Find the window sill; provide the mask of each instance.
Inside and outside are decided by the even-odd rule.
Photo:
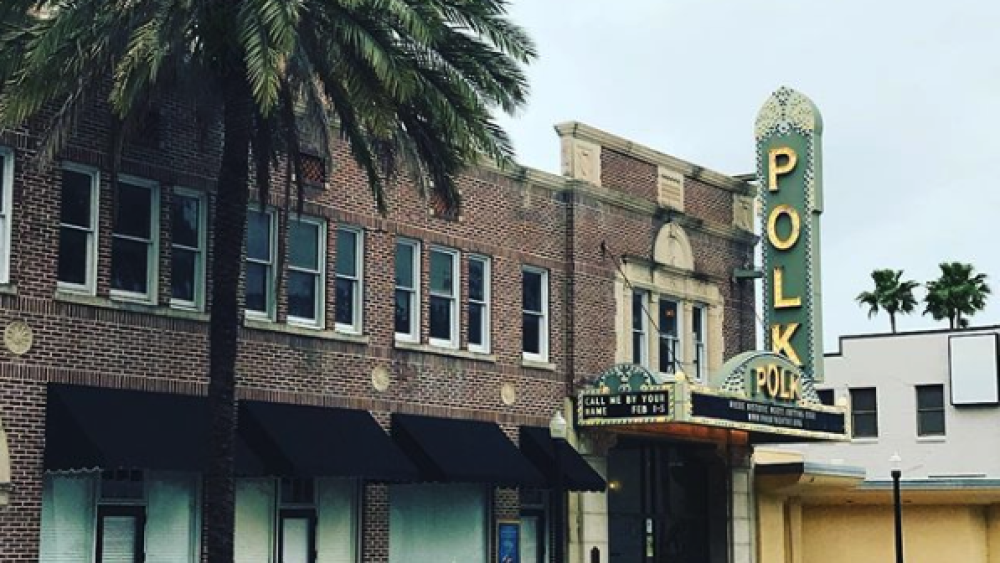
[[[0,295],[7,295],[16,296],[18,293],[16,285],[9,283],[0,284]]]
[[[156,302],[146,295],[111,290],[109,296],[109,300],[119,303],[131,304],[149,307],[157,307]]]
[[[474,352],[452,348],[448,348],[399,340],[395,340],[393,345],[396,349],[458,358],[484,362],[495,363],[497,360],[495,355]]]
[[[851,441],[852,444],[878,444],[878,437],[865,437],[863,438],[852,438]]]
[[[291,325],[262,320],[247,318],[243,323],[245,328],[262,331],[273,332],[297,336],[344,342],[361,345],[368,345],[370,340],[369,336],[348,334],[338,331],[307,327],[298,325]]]
[[[556,372],[557,366],[552,363],[526,359],[522,359],[521,365],[525,368],[552,372]]]
[[[141,303],[98,297],[66,290],[57,290],[54,297],[55,301],[112,310],[126,311],[199,322],[209,322],[209,317],[208,313],[159,306],[146,303]]]
[[[947,442],[947,435],[933,435],[931,436],[917,436],[915,440],[919,443],[943,443]]]

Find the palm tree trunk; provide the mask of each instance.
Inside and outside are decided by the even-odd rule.
[[[897,331],[895,314],[891,313],[889,314],[891,329],[891,331],[894,335]]]
[[[223,92],[225,103],[223,129],[223,150],[215,208],[212,300],[209,342],[209,358],[210,458],[204,484],[204,560],[208,563],[232,563],[234,558],[235,490],[234,482],[236,413],[235,402],[235,366],[238,348],[239,318],[238,292],[247,208],[249,150],[252,122],[252,106],[239,71],[230,71],[224,79]]]

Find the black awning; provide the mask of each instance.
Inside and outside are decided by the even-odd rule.
[[[367,411],[248,401],[241,401],[239,412],[240,419],[237,448],[237,470],[243,475],[280,475],[310,477],[354,477],[372,480],[405,481],[418,479],[418,470],[396,446]]]
[[[425,481],[440,482],[467,482],[511,486],[544,486],[544,479],[496,424],[477,421],[394,414],[392,418],[392,434],[395,441],[418,467]]]
[[[207,438],[208,408],[203,397],[57,384],[50,384],[48,388],[46,435],[44,466],[46,470],[65,470],[103,468],[145,468],[181,471],[200,471],[204,466],[208,448]]]
[[[574,448],[564,441],[559,441],[559,456],[558,463],[562,470],[562,485],[566,490],[599,492],[606,490],[606,482]],[[556,441],[552,439],[548,429],[536,427],[520,427],[520,449],[524,454],[546,477],[550,486],[557,482],[556,463]]]

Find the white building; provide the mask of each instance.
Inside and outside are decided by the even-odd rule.
[[[876,563],[895,559],[891,456],[900,455],[902,515],[905,560],[909,563],[1000,563],[1000,393],[998,363],[1000,326],[956,331],[946,330],[842,337],[838,352],[826,355],[825,381],[817,386],[825,403],[844,402],[851,405],[851,441],[836,443],[791,444],[755,450],[758,549],[762,561],[781,563]]]
[[[852,441],[843,443],[820,443],[794,446],[812,463],[864,467],[867,481],[889,480],[891,455],[898,453],[902,460],[900,467],[906,480],[1000,479],[1000,394],[998,390],[998,346],[1000,326],[958,331],[941,330],[908,333],[849,336],[841,338],[839,352],[826,355],[826,381],[817,386],[824,401],[845,401],[852,406]]]

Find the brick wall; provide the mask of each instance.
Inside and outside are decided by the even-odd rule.
[[[438,218],[412,188],[400,180],[389,187],[389,215],[377,216],[364,175],[352,162],[346,146],[338,146],[325,189],[308,189],[305,213],[327,220],[326,326],[333,327],[336,225],[352,225],[365,230],[364,342],[338,338],[329,331],[307,335],[286,331],[287,298],[279,294],[275,330],[242,329],[237,367],[240,398],[370,410],[384,426],[391,411],[498,422],[515,439],[517,425],[545,426],[568,392],[567,382],[601,372],[613,363],[616,347],[614,289],[617,255],[651,256],[653,239],[662,222],[653,216],[573,193],[572,188],[528,183],[486,170],[473,170],[459,180],[464,200],[458,221]],[[107,159],[107,109],[100,105],[86,115],[65,159],[102,168],[97,297],[84,303],[56,299],[60,170],[37,167],[32,138],[23,131],[0,134],[0,144],[16,149],[12,246],[11,285],[0,289],[0,328],[18,319],[34,330],[34,347],[23,357],[0,351],[0,417],[6,426],[15,468],[11,506],[0,510],[0,553],[4,562],[37,561],[46,382],[58,382],[203,395],[207,384],[207,315],[178,315],[167,307],[170,284],[170,204],[173,185],[212,192],[219,156],[218,130],[199,131],[192,112],[171,101],[162,106],[164,134],[160,147],[129,147],[121,171],[160,182],[159,306],[123,305],[109,299],[112,190]],[[491,354],[470,356],[396,347],[393,334],[394,248],[399,235],[423,242],[421,344],[428,344],[429,246],[440,245],[461,251],[460,284],[464,296],[469,252],[491,257]],[[521,365],[521,267],[526,264],[549,269],[549,367],[541,369]],[[602,152],[603,186],[656,202],[656,166],[613,151]],[[369,485],[364,490],[364,560],[382,563],[388,559],[388,501],[385,487]],[[709,235],[692,233],[697,273],[726,277],[749,256],[749,246]],[[743,341],[753,333],[753,290],[740,293],[725,285],[727,356],[745,347]],[[723,220],[723,190],[700,184],[687,192],[689,214],[710,223]],[[500,489],[494,496],[494,517],[516,517],[517,495]],[[391,382],[385,393],[374,390],[370,375],[377,365],[387,367]],[[501,401],[500,390],[505,382],[517,388],[517,401],[511,406]],[[466,350],[468,310],[461,300],[461,349]]]
[[[622,191],[645,199],[656,200],[657,195],[658,175],[657,166],[605,147],[601,152],[601,183],[603,187]]]

